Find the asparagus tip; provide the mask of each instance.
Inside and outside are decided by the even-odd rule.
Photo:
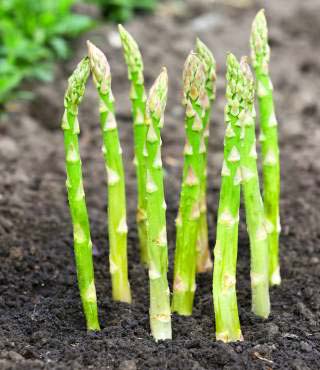
[[[91,69],[96,83],[100,84],[100,89],[104,92],[106,92],[109,83],[111,79],[110,68],[109,64],[105,55],[101,50],[88,40],[87,43],[89,60],[90,60]]]

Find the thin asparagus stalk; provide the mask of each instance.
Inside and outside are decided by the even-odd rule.
[[[177,224],[177,231],[176,246],[174,266],[174,282],[173,291],[172,310],[182,315],[191,315],[196,286],[195,282],[196,266],[196,246],[199,227],[200,210],[201,202],[201,181],[204,177],[204,158],[203,153],[206,149],[203,134],[204,130],[202,118],[206,113],[206,109],[208,109],[209,101],[206,89],[206,79],[205,66],[195,53],[191,52],[186,61],[183,74],[184,88],[184,103],[186,106],[185,126],[186,130],[186,142],[184,152],[184,167],[181,196]]]
[[[268,277],[268,242],[265,224],[265,219],[263,202],[261,197],[258,172],[256,160],[257,156],[256,151],[255,125],[254,118],[255,114],[254,109],[254,81],[246,58],[244,56],[240,63],[242,72],[246,81],[245,90],[241,95],[243,96],[243,109],[239,117],[239,123],[241,126],[241,132],[240,136],[241,144],[240,148],[241,182],[243,190],[246,215],[246,221],[250,240],[251,260],[251,278],[252,300],[252,311],[260,317],[267,318],[270,312],[269,288]]]
[[[89,330],[100,330],[98,316],[97,302],[94,278],[94,273],[92,253],[92,244],[90,234],[90,228],[84,193],[78,138],[80,131],[78,120],[78,107],[84,95],[86,82],[90,73],[89,58],[84,58],[78,65],[68,81],[68,87],[65,94],[64,103],[65,110],[62,122],[62,127],[64,134],[64,142],[66,157],[66,165],[67,179],[66,184],[68,195],[69,206],[73,225],[74,245],[78,282],[87,328]]]
[[[227,92],[226,90],[227,103],[225,113],[225,121],[227,126],[225,134],[224,145],[224,158],[221,176],[222,174],[218,215],[216,244],[214,250],[213,292],[216,329],[216,339],[226,342],[242,340],[237,304],[236,289],[236,271],[238,240],[239,209],[240,203],[240,184],[241,180],[240,171],[240,128],[237,124],[239,120],[239,117],[243,110],[241,97],[239,92],[244,90],[246,86],[240,68],[240,66],[234,55],[229,54],[227,58]]]
[[[207,159],[210,123],[211,109],[211,104],[215,101],[216,83],[216,62],[211,52],[201,40],[197,39],[196,44],[196,51],[199,57],[202,61],[204,63],[206,75],[206,88],[210,103],[205,111],[205,115],[202,117],[204,129],[204,140],[206,149],[203,153],[204,161],[203,178],[201,179],[200,190],[201,203],[200,208],[199,228],[197,242],[197,272],[202,273],[212,269],[212,263],[208,239],[207,208]]]
[[[279,236],[281,228],[280,225],[279,206],[280,188],[280,166],[278,140],[278,126],[274,107],[272,83],[269,74],[270,49],[268,43],[268,30],[264,10],[261,10],[257,15],[253,23],[250,43],[251,43],[252,62],[256,74],[258,102],[260,114],[260,124],[261,134],[260,139],[261,143],[263,167],[263,194],[269,245],[269,275],[270,285],[280,285],[281,281],[279,262]]]
[[[152,87],[147,101],[146,112],[146,117],[148,128],[146,139],[146,163],[147,175],[146,182],[147,204],[147,224],[149,267],[150,303],[150,323],[152,335],[156,341],[172,338],[171,324],[170,295],[167,278],[168,262],[167,237],[166,228],[166,207],[164,195],[163,174],[161,155],[161,140],[160,131],[163,126],[164,120],[164,112],[167,99],[168,79],[166,69],[163,70]]]
[[[114,113],[114,100],[111,88],[111,80],[110,67],[104,54],[98,48],[88,41],[88,50],[94,82],[98,91],[100,100],[100,120],[103,139],[103,151],[108,180],[108,213],[109,257],[110,270],[112,281],[112,294],[114,300],[131,303],[131,296],[130,285],[128,279],[127,242],[126,202],[125,189],[125,182],[121,148],[118,134],[117,125]]]
[[[146,97],[144,84],[143,65],[142,57],[137,44],[131,35],[119,24],[119,31],[122,43],[125,60],[128,68],[128,77],[131,82],[131,89],[130,98],[132,107],[134,139],[134,150],[135,158],[134,162],[136,167],[137,184],[138,192],[138,202],[136,219],[137,221],[140,249],[140,253],[141,261],[144,265],[148,265],[147,245],[146,222],[146,183],[145,185],[146,173],[145,159],[143,152],[147,130],[145,119]]]

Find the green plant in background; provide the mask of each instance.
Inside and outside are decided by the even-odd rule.
[[[85,58],[79,64],[69,79],[64,101],[65,110],[62,121],[62,127],[64,134],[64,141],[66,157],[66,163],[67,179],[66,184],[68,195],[69,204],[73,225],[74,247],[79,288],[88,331],[89,330],[100,330],[99,326],[96,293],[94,279],[94,274],[92,254],[92,244],[90,234],[90,228],[85,199],[82,176],[81,162],[79,150],[78,137],[80,130],[78,120],[78,107],[82,99],[85,89],[85,85],[90,72],[89,59]]]
[[[260,137],[262,153],[264,196],[264,203],[269,243],[269,277],[271,285],[279,285],[281,281],[279,263],[279,243],[280,223],[279,208],[280,186],[280,166],[278,140],[278,125],[275,113],[273,98],[273,88],[269,73],[270,49],[268,43],[268,30],[264,10],[261,10],[257,15],[253,23],[250,43],[251,45],[252,63],[255,71],[257,83],[257,92],[260,115],[260,125],[261,133]]]
[[[239,122],[241,125],[240,142],[241,140],[240,151],[240,169],[242,189],[243,189],[247,228],[249,233],[251,257],[251,270],[252,310],[255,314],[263,318],[268,318],[270,311],[268,275],[268,242],[265,224],[265,219],[263,202],[261,197],[258,170],[257,169],[257,156],[256,151],[254,97],[254,82],[250,68],[245,57],[241,61],[240,65],[242,73],[246,82],[246,90],[241,94],[243,97],[243,109],[239,116]]]
[[[203,175],[200,186],[200,212],[199,227],[197,241],[197,272],[205,272],[212,269],[212,263],[208,239],[207,208],[207,159],[210,123],[211,109],[211,104],[207,104],[207,108],[205,109],[205,113],[202,117],[204,129],[204,141],[206,150],[203,151],[204,160],[203,165]],[[211,52],[201,40],[197,39],[196,46],[196,51],[199,57],[202,61],[204,63],[206,75],[206,92],[211,103],[213,103],[215,99],[216,87],[216,62]]]
[[[143,66],[142,58],[137,44],[131,35],[119,24],[119,31],[121,38],[125,60],[128,68],[128,77],[131,82],[131,89],[130,98],[132,107],[134,140],[134,150],[137,181],[138,197],[137,213],[136,216],[139,238],[141,262],[146,266],[148,262],[146,224],[147,217],[146,212],[146,168],[144,152],[145,140],[148,127],[145,120],[146,98],[144,83]]]
[[[106,17],[109,20],[117,22],[122,22],[130,19],[135,11],[152,11],[155,7],[157,3],[157,0],[89,0],[101,6]]]
[[[147,172],[146,179],[147,209],[147,225],[149,266],[150,304],[150,324],[152,334],[156,341],[164,339],[171,339],[172,335],[171,326],[170,293],[167,279],[168,261],[167,235],[166,228],[166,205],[164,196],[163,171],[161,157],[161,139],[160,132],[164,122],[164,112],[167,100],[168,80],[167,72],[164,68],[150,90],[146,108],[146,116],[148,128],[145,145],[146,167]]]
[[[131,303],[131,297],[130,285],[128,279],[127,246],[127,235],[126,208],[125,181],[122,157],[122,152],[119,139],[117,125],[114,112],[114,100],[111,88],[111,77],[110,68],[106,58],[102,51],[88,41],[88,51],[94,82],[98,91],[100,100],[100,120],[103,139],[103,151],[108,178],[108,223],[109,245],[109,262],[112,281],[112,294],[114,300]]]
[[[216,331],[216,339],[226,342],[241,340],[242,338],[238,313],[236,290],[236,269],[238,242],[238,234],[241,174],[240,169],[240,133],[241,129],[238,125],[240,113],[243,111],[242,97],[239,93],[244,92],[247,87],[246,81],[243,77],[241,72],[239,63],[233,55],[229,54],[227,58],[227,88],[226,93],[227,103],[225,111],[225,119],[226,127],[224,143],[224,158],[221,175],[222,176],[221,183],[217,227],[217,234],[214,255],[213,290]]]
[[[206,76],[205,65],[197,55],[191,52],[186,61],[183,74],[183,88],[184,98],[183,102],[186,107],[185,127],[186,131],[186,142],[184,152],[184,162],[182,187],[178,215],[176,223],[177,232],[175,257],[174,266],[174,282],[173,289],[172,310],[182,315],[191,315],[196,286],[195,282],[196,266],[196,248],[199,226],[201,203],[202,190],[201,183],[205,178],[204,174],[205,168],[204,164],[205,160],[204,154],[206,150],[203,119],[210,104],[206,88]]]
[[[0,105],[2,105],[10,99],[27,95],[17,91],[18,87],[22,80],[26,78],[34,78],[47,81],[52,78],[53,61],[57,58],[64,58],[68,57],[70,51],[66,39],[75,36],[91,27],[93,23],[88,17],[81,15],[72,13],[71,10],[74,0],[43,0],[39,1],[29,0],[1,0],[0,7]]]

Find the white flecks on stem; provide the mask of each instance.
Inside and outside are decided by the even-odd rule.
[[[205,141],[203,136],[202,136],[199,149],[199,153],[201,154],[206,153],[206,146]]]
[[[264,131],[261,131],[259,136],[259,140],[260,142],[264,142],[266,139],[266,137],[264,133],[262,132]]]
[[[275,270],[273,272],[271,276],[271,284],[274,285],[279,285],[281,284],[281,280],[280,269],[278,265]]]
[[[263,165],[271,165],[271,166],[276,164],[277,163],[277,159],[275,154],[273,150],[271,149],[270,149],[265,156],[263,160]]]
[[[153,193],[157,191],[158,189],[158,188],[153,179],[151,175],[150,171],[147,171],[147,181],[146,188],[148,193]]]
[[[242,180],[243,182],[247,182],[254,178],[255,178],[256,174],[250,168],[243,166],[241,166],[241,174]]]
[[[85,300],[88,302],[92,302],[92,303],[96,302],[96,291],[94,282],[93,279],[86,289],[84,293],[85,297]]]
[[[264,224],[263,224],[257,229],[256,234],[256,240],[258,241],[262,241],[267,239],[267,232]]]
[[[261,81],[258,81],[257,86],[257,94],[259,98],[261,98],[267,96],[269,93],[265,86],[264,85]]]
[[[240,161],[240,154],[238,150],[235,146],[233,146],[228,157],[228,161],[231,162],[235,162]]]
[[[85,196],[83,185],[81,180],[76,191],[75,199],[79,201],[80,200],[82,200]]]
[[[225,136],[229,138],[235,137],[236,135],[231,125],[231,124],[230,122],[227,126]]]
[[[73,124],[73,133],[77,135],[80,133],[80,128],[78,118],[76,117]]]
[[[231,273],[225,273],[223,276],[223,286],[222,291],[223,293],[227,293],[231,290],[235,288],[236,280],[235,276],[230,274]]]
[[[153,163],[153,168],[157,169],[161,169],[162,167],[161,150],[159,146],[158,148],[155,159]]]
[[[104,144],[103,144],[101,148],[102,153],[105,154],[107,153],[107,149]]]
[[[184,148],[184,154],[187,155],[192,155],[193,153],[193,149],[191,145],[188,140],[187,138]]]
[[[103,130],[106,131],[108,131],[113,130],[117,128],[117,125],[114,113],[111,111],[109,111],[106,118],[105,122],[103,126]]]
[[[61,127],[63,130],[67,130],[71,128],[70,127],[67,116],[67,111],[65,111],[63,115]]]
[[[199,219],[200,215],[200,209],[199,202],[197,201],[193,204],[190,214],[190,220],[195,220]]]
[[[256,144],[255,141],[252,145],[252,146],[249,153],[249,157],[255,159],[257,159],[257,157]]]
[[[143,155],[144,157],[148,157],[148,152],[146,147],[146,143],[143,148]]]
[[[67,162],[76,162],[80,160],[78,152],[73,144],[70,144],[68,149],[67,150],[67,154],[66,158]]]
[[[128,230],[128,227],[126,222],[126,218],[127,217],[123,216],[120,221],[118,226],[117,231],[120,234],[127,234]]]
[[[158,138],[155,130],[153,126],[153,124],[149,125],[149,127],[147,135],[147,141],[151,143],[154,143],[158,141]]]
[[[109,110],[107,105],[106,104],[103,99],[100,99],[99,106],[99,112],[102,113],[108,112],[108,110]]]
[[[233,184],[236,186],[240,185],[242,181],[242,173],[240,167],[238,167],[235,174],[233,181]]]
[[[272,233],[273,232],[275,228],[273,222],[270,220],[266,218],[265,221],[265,227],[268,234]]]
[[[119,269],[119,268],[118,264],[115,263],[111,257],[109,257],[109,265],[110,273],[112,274],[116,273]]]
[[[199,180],[191,166],[189,166],[187,173],[187,175],[185,180],[185,184],[188,186],[194,186],[199,184]]]
[[[165,211],[167,209],[167,205],[165,201],[163,201],[162,206],[162,207]]]
[[[140,107],[137,107],[135,114],[135,125],[143,125],[144,123],[144,115]]]
[[[176,292],[183,292],[187,291],[187,286],[183,281],[179,275],[176,275],[174,279],[173,286],[173,290]]]
[[[157,244],[160,246],[166,246],[167,244],[167,236],[166,227],[163,227],[159,233],[157,240]]]
[[[227,163],[224,159],[221,173],[222,176],[230,176],[231,173],[230,170],[227,165]]]
[[[161,275],[160,273],[155,267],[152,263],[153,262],[150,262],[149,267],[149,272],[148,270],[149,277],[151,280],[158,279],[162,276]]]
[[[268,126],[271,127],[276,127],[278,124],[276,116],[274,111],[273,110],[270,116],[269,115]]]
[[[231,226],[235,225],[238,221],[238,219],[237,217],[233,217],[230,211],[228,210],[224,210],[218,218],[218,223],[223,224],[227,226]]]
[[[253,272],[251,272],[250,275],[251,281],[251,285],[254,287],[259,286],[257,285],[264,284],[266,281],[266,277],[265,275]]]
[[[203,127],[203,124],[201,119],[198,114],[196,114],[192,125],[192,130],[195,131],[201,131]]]
[[[73,230],[74,238],[75,243],[79,243],[80,244],[86,241],[86,234],[82,227],[79,223],[75,223],[74,226]]]
[[[107,174],[108,185],[112,186],[113,185],[117,184],[120,180],[120,178],[116,170],[111,169],[110,167],[106,166]]]

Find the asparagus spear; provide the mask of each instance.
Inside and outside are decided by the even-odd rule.
[[[240,136],[241,144],[240,148],[241,182],[243,190],[246,215],[246,221],[250,240],[251,260],[251,278],[252,300],[252,311],[260,317],[267,318],[270,312],[269,290],[268,277],[268,245],[267,234],[265,226],[265,220],[264,209],[260,191],[259,179],[256,160],[257,156],[256,151],[255,126],[254,118],[255,114],[254,109],[254,81],[246,58],[244,56],[240,63],[242,72],[246,83],[246,90],[242,93],[243,99],[243,109],[239,117],[239,123],[241,126],[241,132]]]
[[[161,140],[160,131],[163,126],[164,120],[164,112],[167,99],[168,79],[166,69],[163,70],[150,90],[146,108],[146,121],[148,126],[148,130],[146,138],[146,167],[147,173],[146,182],[147,204],[147,227],[148,243],[150,300],[150,324],[152,334],[156,341],[164,339],[171,339],[172,335],[171,326],[170,295],[167,278],[168,258],[166,224],[166,207],[164,195],[163,174],[161,155]]]
[[[281,282],[279,262],[279,239],[280,227],[279,208],[280,186],[280,166],[278,140],[278,131],[273,99],[273,89],[269,73],[270,49],[268,43],[268,30],[264,10],[261,10],[257,15],[253,23],[250,43],[251,43],[252,62],[256,74],[258,102],[260,114],[261,142],[263,166],[263,182],[264,194],[263,192],[269,247],[269,279],[271,285],[279,285]]]
[[[90,234],[90,228],[84,193],[78,138],[80,131],[78,120],[78,107],[83,97],[85,89],[85,85],[90,72],[89,59],[85,57],[78,65],[68,81],[68,87],[65,94],[64,103],[65,110],[62,121],[62,127],[64,134],[64,142],[66,157],[66,165],[67,179],[66,184],[68,195],[69,206],[73,225],[74,245],[74,251],[75,255],[79,289],[88,330],[100,330],[98,318],[97,300],[94,279],[94,274],[92,254],[92,244]]]
[[[207,186],[207,156],[208,148],[209,130],[211,111],[211,105],[210,103],[205,111],[205,115],[202,117],[204,129],[204,135],[205,151],[203,152],[204,160],[203,178],[201,179],[200,190],[201,203],[198,235],[197,242],[197,271],[201,273],[212,269],[212,263],[208,239],[207,208],[206,200]],[[206,86],[207,94],[211,103],[215,100],[216,84],[216,62],[211,52],[201,40],[197,39],[196,44],[196,51],[199,57],[202,61],[204,63],[206,75]]]
[[[239,117],[243,110],[242,103],[242,96],[238,93],[245,90],[246,85],[241,72],[239,64],[234,55],[229,54],[227,58],[227,92],[226,90],[227,103],[225,111],[225,121],[227,125],[225,135],[224,158],[221,175],[222,175],[217,227],[217,236],[214,251],[213,291],[216,329],[216,339],[226,342],[242,340],[237,304],[236,289],[236,271],[238,240],[239,208],[240,204],[240,184],[241,180],[240,169],[240,128],[238,125]]]
[[[110,67],[104,54],[98,48],[88,41],[88,50],[94,82],[98,91],[100,100],[100,120],[103,139],[103,145],[102,149],[104,157],[108,178],[108,229],[110,250],[109,251],[109,258],[110,270],[112,281],[112,294],[114,300],[131,303],[131,297],[130,285],[128,279],[127,244],[126,204],[125,189],[125,184],[122,154],[114,111],[114,100],[111,88],[111,80]]]
[[[186,141],[184,153],[184,167],[181,196],[177,224],[177,231],[176,246],[174,266],[174,279],[172,309],[182,315],[192,315],[192,310],[195,290],[196,286],[195,282],[196,264],[196,246],[199,227],[200,209],[201,181],[204,177],[204,158],[203,153],[206,149],[203,134],[204,130],[202,118],[204,116],[209,105],[209,101],[206,89],[206,78],[205,67],[201,60],[191,51],[186,61],[183,74],[184,88],[184,103],[186,106],[186,116],[185,120],[186,134]]]
[[[131,91],[130,96],[132,107],[133,120],[134,138],[134,149],[137,181],[138,197],[137,216],[136,214],[140,247],[141,262],[146,266],[148,262],[147,247],[146,220],[146,186],[145,182],[146,176],[145,167],[145,159],[143,152],[147,128],[145,119],[146,96],[145,92],[143,70],[143,61],[137,44],[131,35],[119,24],[119,31],[122,43],[125,60],[128,67],[128,77],[131,82]]]

